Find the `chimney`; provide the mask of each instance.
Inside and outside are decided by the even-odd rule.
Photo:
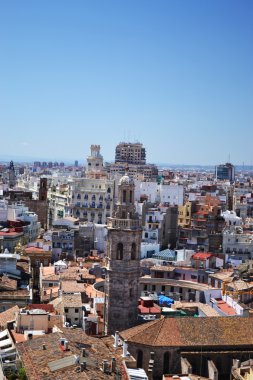
[[[123,357],[127,357],[127,351],[128,347],[127,340],[126,340],[124,341],[123,342],[123,351],[122,355]]]
[[[87,365],[86,361],[85,361],[80,364],[80,369],[82,373],[85,369],[86,371]]]
[[[119,331],[117,331],[115,332],[114,341],[114,347],[117,348],[119,343]]]
[[[116,371],[116,361],[115,357],[112,357],[111,362],[111,370],[114,374]]]
[[[233,368],[239,368],[241,363],[240,364],[240,360],[238,359],[233,359]]]
[[[85,348],[81,348],[81,357],[85,357],[86,355],[86,353]]]
[[[66,340],[64,342],[64,351],[67,351],[69,347],[69,342],[70,341]]]
[[[102,371],[105,373],[109,373],[109,367],[108,360],[104,359],[103,358],[102,365]]]

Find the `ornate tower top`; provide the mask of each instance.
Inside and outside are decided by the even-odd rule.
[[[100,145],[91,145],[90,149],[91,153],[90,156],[87,157],[87,171],[88,173],[93,172],[98,172],[102,171],[103,167],[103,157],[100,153]]]
[[[125,175],[120,179],[118,187],[118,200],[111,218],[108,218],[107,221],[108,228],[136,229],[141,228],[141,222],[139,219],[138,213],[136,213],[134,202],[134,191],[135,187],[133,179],[129,177],[127,171],[126,171]]]

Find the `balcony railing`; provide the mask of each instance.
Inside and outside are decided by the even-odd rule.
[[[127,219],[109,218],[107,220],[107,224],[108,228],[113,228],[118,229],[116,228],[136,230],[142,228],[140,220]]]

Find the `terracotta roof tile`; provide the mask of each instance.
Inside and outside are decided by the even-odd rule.
[[[10,322],[15,320],[15,313],[19,311],[19,307],[17,305],[1,313],[0,314],[0,329],[5,329],[7,326],[7,322]]]
[[[47,380],[51,379],[58,380],[77,380],[82,379],[87,380],[92,379],[101,380],[105,380],[111,377],[101,371],[102,361],[104,359],[110,360],[114,356],[103,342],[101,339],[97,339],[86,335],[81,329],[67,329],[61,328],[62,332],[48,334],[22,343],[18,343],[16,346],[25,368],[27,375],[30,380]],[[78,365],[74,365],[51,372],[48,364],[53,361],[66,358],[73,355],[80,355],[82,347],[86,349],[87,355],[86,359],[87,363],[87,370],[80,372],[77,371]],[[69,351],[62,351],[60,348],[60,341],[61,337],[67,339],[69,343]],[[123,358],[119,358],[117,361],[118,368],[120,368],[120,361]],[[45,344],[45,348],[43,351],[43,344]]]
[[[249,317],[216,317],[200,318],[189,317],[177,319],[165,318],[140,325],[124,331],[120,335],[129,341],[146,345],[159,346],[172,346],[181,347],[204,346],[225,346],[244,345],[246,346],[253,345],[253,318]]]

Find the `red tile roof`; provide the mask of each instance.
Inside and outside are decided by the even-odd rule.
[[[0,329],[5,329],[7,326],[7,322],[10,322],[15,320],[15,313],[19,311],[19,307],[17,305],[1,313],[0,314]]]
[[[207,260],[214,255],[210,253],[198,252],[192,255],[192,259],[197,260]]]
[[[224,301],[218,301],[217,304],[218,308],[225,313],[225,314],[229,316],[234,315],[234,316],[237,315],[235,310]]]
[[[37,309],[44,310],[48,312],[53,312],[54,310],[54,308],[52,304],[32,304],[28,305],[28,307],[29,311],[31,309]]]
[[[34,247],[29,247],[25,248],[24,252],[27,253],[38,253],[49,252],[51,251],[46,251],[42,248]]]
[[[236,317],[219,317],[197,318],[192,317],[182,318],[164,318],[150,322],[129,329],[121,332],[120,336],[128,341],[129,344],[133,343],[159,347],[163,346],[177,347],[212,346],[212,347],[243,346],[249,346],[253,345],[253,317]]]

